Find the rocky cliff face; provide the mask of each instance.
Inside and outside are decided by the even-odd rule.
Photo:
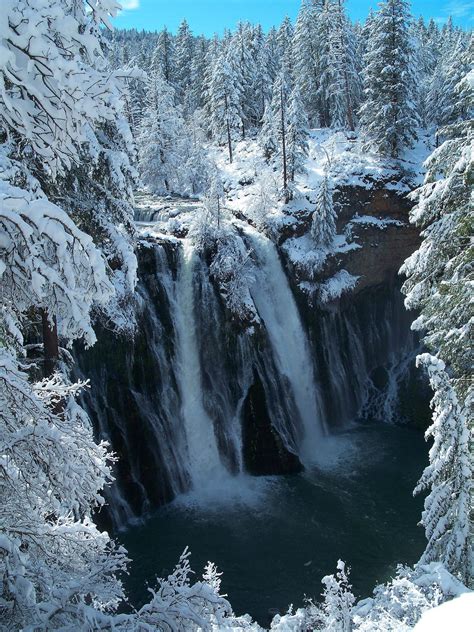
[[[334,202],[338,217],[337,224],[337,233],[344,236],[352,248],[339,249],[329,255],[317,273],[316,280],[320,282],[331,278],[339,271],[344,269],[351,275],[358,277],[358,281],[352,292],[353,296],[366,289],[393,283],[403,263],[419,246],[421,241],[418,229],[409,223],[409,214],[412,204],[405,193],[399,193],[390,182],[374,182],[372,188],[357,186],[338,187],[334,195]],[[311,225],[312,211],[305,208],[300,211],[292,209],[293,222],[289,222],[280,233],[279,244],[283,246],[286,240],[308,234]],[[313,274],[287,257],[287,263],[298,283],[305,282],[311,283],[316,281]],[[285,247],[281,250],[285,256]]]

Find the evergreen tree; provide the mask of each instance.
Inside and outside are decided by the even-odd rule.
[[[265,107],[264,114],[262,121],[262,127],[258,136],[258,142],[263,151],[264,156],[267,161],[278,151],[278,144],[277,135],[271,103],[268,101]]]
[[[288,133],[287,154],[289,178],[290,182],[294,182],[296,173],[305,173],[305,164],[308,151],[308,124],[299,89],[295,87],[290,94],[288,110]]]
[[[419,563],[423,564],[438,561],[469,585],[472,579],[472,559],[470,523],[473,462],[470,447],[470,435],[468,423],[474,411],[474,394],[472,390],[464,405],[460,404],[447,372],[444,362],[429,354],[423,354],[417,358],[417,365],[422,366],[427,370],[434,395],[431,406],[434,410],[432,424],[426,434],[426,438],[433,437],[433,444],[429,452],[430,464],[425,470],[415,490],[414,494],[431,490],[425,501],[421,522],[425,528],[427,545]]]
[[[183,106],[186,115],[189,110],[189,92],[191,84],[191,72],[194,49],[194,41],[192,33],[185,18],[180,25],[175,41],[175,52],[174,61],[175,65],[174,72],[174,83],[176,94],[177,102]]]
[[[203,36],[196,39],[191,69],[191,80],[189,100],[189,114],[190,116],[197,110],[202,108],[205,102],[206,71],[208,43]]]
[[[441,560],[451,572],[468,582],[472,582],[471,535],[469,531],[469,499],[472,492],[472,459],[469,450],[469,432],[468,419],[472,419],[473,390],[471,377],[472,359],[470,347],[466,342],[472,338],[472,314],[470,308],[474,250],[471,239],[473,231],[472,192],[473,171],[472,152],[473,135],[472,126],[474,74],[472,70],[455,88],[457,121],[442,130],[445,141],[428,159],[425,184],[411,195],[417,202],[409,219],[423,228],[421,246],[405,263],[401,271],[408,277],[402,289],[407,296],[405,305],[420,312],[412,328],[426,332],[424,340],[433,355],[425,354],[418,360],[428,371],[435,394],[433,401],[433,424],[428,432],[434,441],[430,454],[430,465],[426,468],[416,491],[431,488],[422,518],[428,542],[422,561]]]
[[[396,159],[404,148],[411,147],[416,137],[416,131],[419,121],[416,111],[416,87],[413,79],[412,64],[412,52],[408,30],[409,18],[408,3],[404,0],[384,0],[374,17],[371,25],[368,49],[364,59],[365,69],[364,84],[365,102],[361,109],[361,127],[366,135],[368,145],[373,146],[381,153]]]
[[[333,203],[333,196],[327,172],[322,181],[317,194],[315,209],[313,213],[311,231],[312,236],[315,242],[319,246],[328,247],[333,243],[336,233],[336,221],[337,217],[335,211]]]
[[[288,16],[286,16],[276,34],[276,43],[278,55],[278,72],[283,75],[288,83],[291,84],[293,79],[293,58],[292,47],[294,31],[292,23]]]
[[[428,121],[432,123],[438,128],[448,125],[456,120],[456,105],[457,101],[456,88],[457,84],[466,76],[473,64],[474,58],[474,36],[471,35],[470,40],[466,41],[464,35],[459,35],[451,52],[445,56],[441,56],[439,62],[431,76],[432,80],[426,96],[426,108],[429,112]]]
[[[277,78],[273,87],[273,92],[271,104],[272,115],[275,132],[279,147],[277,155],[282,171],[282,189],[285,200],[285,203],[289,201],[290,196],[288,172],[287,147],[288,118],[287,114],[288,108],[288,103],[289,87],[288,76],[282,71]]]
[[[314,0],[303,0],[296,22],[293,41],[293,59],[295,82],[304,98],[304,104],[309,120],[313,126],[319,125],[318,92],[320,77],[318,70],[318,43],[316,27],[317,21],[317,13]]]
[[[172,37],[166,28],[159,33],[155,49],[152,54],[150,70],[154,74],[160,74],[167,82],[171,82],[173,78],[173,67],[174,63],[173,44]]]
[[[163,194],[183,191],[183,183],[186,177],[184,170],[187,145],[187,136],[180,108],[175,105],[175,91],[160,75],[153,75],[149,81],[147,95],[147,107],[144,115],[138,140],[139,158],[139,168],[142,181],[149,190],[156,194]]]
[[[233,158],[233,138],[235,131],[242,128],[242,112],[241,108],[243,88],[240,80],[240,75],[236,66],[236,57],[234,51],[228,51],[222,50],[214,65],[210,87],[211,130],[213,138],[219,143],[226,142],[228,148],[229,160],[232,164]]]
[[[355,129],[355,115],[360,99],[361,88],[357,71],[358,65],[356,57],[356,41],[350,25],[345,14],[343,0],[333,0],[325,4],[321,19],[327,22],[328,39],[325,53],[327,57],[325,64],[325,73],[322,78],[322,84],[327,86],[327,93],[324,97],[328,104],[331,126],[336,129],[343,128]]]

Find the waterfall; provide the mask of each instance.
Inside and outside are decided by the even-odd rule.
[[[217,476],[222,476],[225,470],[220,459],[213,422],[204,408],[201,365],[196,328],[197,320],[195,316],[194,275],[198,258],[190,241],[185,238],[180,255],[180,264],[176,286],[175,302],[176,306],[175,322],[177,339],[176,374],[182,404],[181,412],[185,430],[189,463],[189,470],[193,486],[197,488],[203,486]]]
[[[396,284],[372,290],[337,308],[325,310],[297,304],[274,242],[246,225],[241,235],[256,264],[251,294],[262,323],[251,336],[232,322],[209,272],[208,262],[197,254],[188,239],[158,240],[140,249],[140,280],[137,290],[136,315],[138,326],[134,340],[117,342],[116,336],[102,329],[96,347],[78,354],[77,377],[90,378],[92,389],[83,395],[99,438],[107,440],[120,458],[115,467],[116,484],[107,492],[109,503],[108,515],[117,529],[192,488],[200,498],[210,497],[216,484],[223,483],[220,489],[224,497],[241,484],[249,454],[273,473],[293,471],[292,456],[297,455],[305,465],[317,464],[326,430],[337,428],[361,415],[389,420],[398,396],[396,389],[416,344],[410,331],[411,317],[404,310],[403,301]],[[404,407],[408,415],[412,406],[408,400]]]
[[[301,320],[298,309],[274,243],[259,232],[246,229],[250,244],[258,261],[258,268],[255,283],[251,289],[251,293],[260,317],[264,323],[272,348],[277,367],[281,375],[289,381],[298,413],[301,421],[301,430],[298,443],[298,452],[304,461],[311,461],[318,448],[318,444],[325,433],[324,424],[319,403],[319,390],[315,380],[310,344]]]

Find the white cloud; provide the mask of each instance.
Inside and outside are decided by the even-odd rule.
[[[123,10],[134,10],[139,8],[140,4],[140,0],[118,0]]]

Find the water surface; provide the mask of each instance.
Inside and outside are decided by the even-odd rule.
[[[412,497],[412,491],[427,461],[427,448],[421,433],[413,429],[382,424],[358,424],[342,434],[324,439],[314,468],[300,475],[257,478],[243,477],[229,481],[216,481],[204,491],[183,496],[160,510],[144,524],[133,527],[120,536],[132,559],[127,587],[131,603],[138,607],[148,599],[146,584],[153,586],[155,577],[169,575],[186,545],[191,549],[191,566],[199,574],[208,560],[214,561],[223,572],[222,587],[238,614],[249,613],[263,625],[268,624],[268,611],[277,608],[283,613],[291,603],[296,607],[303,605],[305,596],[316,598],[321,594],[321,577],[335,571],[337,560],[342,558],[351,568],[351,580],[357,596],[368,596],[376,583],[388,580],[399,562],[412,563],[418,559],[424,547],[423,530],[417,526],[422,508],[422,499]]]

